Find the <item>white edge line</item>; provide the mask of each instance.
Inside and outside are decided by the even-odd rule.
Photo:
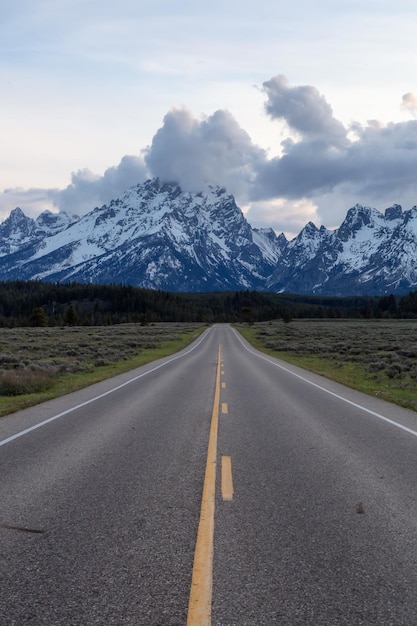
[[[344,402],[394,426],[412,435],[417,437],[417,432],[403,425],[367,408],[323,387],[296,373],[287,368],[286,367],[251,349],[244,343],[240,334],[234,329],[232,329],[235,334],[242,345],[246,350],[255,356],[289,373],[299,379],[324,392]]]
[[[28,428],[0,441],[0,447],[1,447],[15,440],[64,416],[88,405],[104,397],[113,393],[145,376],[154,372],[178,359],[185,357],[200,345],[212,328],[208,328],[199,338],[195,344],[191,348],[179,355],[177,355],[161,364],[128,380],[121,384],[84,402],[70,408]]]

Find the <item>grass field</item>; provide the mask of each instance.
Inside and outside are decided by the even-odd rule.
[[[294,320],[286,324],[280,320],[239,326],[239,331],[256,347],[261,350],[284,360],[371,395],[377,396],[405,407],[417,410],[417,320],[335,320],[331,319],[315,320]]]
[[[134,368],[177,351],[189,344],[203,329],[202,324],[192,323],[158,323],[147,326],[136,324],[126,324],[96,327],[28,328],[0,329],[0,416],[5,415],[75,390]]]
[[[0,329],[0,416],[70,392],[178,351],[192,341],[203,329],[200,323],[158,323],[147,326],[136,324],[96,327],[32,328]],[[306,320],[302,319],[285,324],[281,320],[239,325],[239,331],[256,347],[267,353],[357,389],[417,411],[417,320]]]

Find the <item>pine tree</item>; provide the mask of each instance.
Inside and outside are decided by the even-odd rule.
[[[37,307],[33,309],[33,310],[29,318],[28,322],[30,326],[37,327],[47,327],[49,324],[49,319],[43,307]]]
[[[70,326],[75,326],[77,325],[79,321],[79,317],[75,308],[73,305],[70,305],[66,312],[65,317],[66,323]]]

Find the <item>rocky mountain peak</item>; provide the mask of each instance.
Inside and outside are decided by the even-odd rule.
[[[232,196],[221,186],[209,185],[198,193],[184,192],[178,184],[152,179],[129,189],[119,197],[79,218],[45,211],[34,221],[17,208],[0,226],[0,279],[27,279],[105,283],[121,283],[171,291],[205,291],[251,289],[284,292],[331,295],[379,295],[387,293],[405,293],[417,287],[417,206],[404,212],[400,205],[392,205],[382,213],[373,208],[358,204],[349,209],[340,228],[330,231],[309,221],[294,239],[288,241],[283,234],[277,236],[272,229],[251,227]]]
[[[35,221],[25,215],[21,209],[18,207],[11,211],[10,215],[4,222],[0,224],[0,255],[3,256],[12,252],[25,244],[31,236],[35,229]]]
[[[388,221],[393,221],[399,219],[403,216],[403,213],[401,205],[397,204],[392,205],[394,206],[388,207],[385,211],[385,219]]]
[[[35,225],[34,220],[26,216],[22,210],[18,206],[12,210],[8,218],[0,225],[1,233],[5,236],[13,234],[23,234],[28,235],[33,229]]]
[[[120,282],[175,291],[198,291],[251,288],[262,289],[266,278],[271,272],[280,254],[280,247],[275,233],[255,233],[236,204],[233,196],[223,188],[211,185],[199,193],[183,192],[178,184],[152,179],[130,188],[120,197],[101,207],[95,209],[65,229],[56,227],[53,215],[45,214],[38,222],[45,229],[42,243],[34,239],[31,246],[22,249],[19,258],[15,256],[3,272],[3,277],[21,277],[65,281],[72,280],[100,282]]]

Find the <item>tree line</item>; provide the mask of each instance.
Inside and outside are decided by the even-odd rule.
[[[378,318],[417,317],[417,291],[404,296],[362,297],[337,297],[307,296],[250,291],[199,293],[175,293],[129,286],[108,284],[104,285],[73,283],[54,283],[39,281],[0,281],[0,327],[83,325],[108,325],[132,322],[143,324],[174,321],[211,323],[218,322],[253,322],[281,318],[287,322],[295,318]]]

